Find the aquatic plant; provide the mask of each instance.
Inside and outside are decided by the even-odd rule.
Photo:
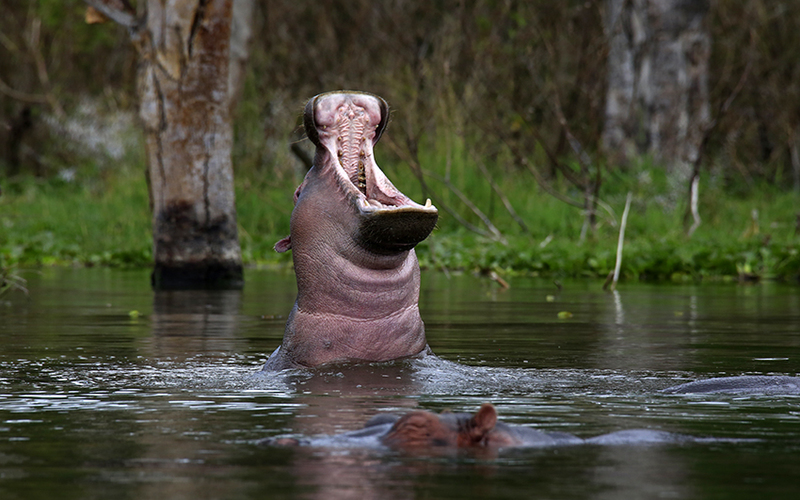
[[[23,292],[27,295],[28,293],[26,286],[27,281],[16,273],[16,269],[10,267],[0,266],[0,296],[4,295],[7,292],[15,290]]]

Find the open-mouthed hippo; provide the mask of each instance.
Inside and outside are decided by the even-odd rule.
[[[290,236],[274,245],[278,253],[292,249],[298,289],[297,299],[288,319],[282,344],[268,359],[264,370],[277,370],[293,367],[310,367],[337,361],[384,361],[419,354],[427,348],[424,326],[418,308],[420,273],[414,247],[429,235],[437,222],[438,212],[429,199],[425,205],[417,204],[394,187],[375,162],[373,148],[385,129],[389,116],[387,103],[378,96],[357,92],[334,92],[317,95],[306,104],[303,123],[307,135],[316,147],[314,164],[295,193],[295,206],[292,213]]]

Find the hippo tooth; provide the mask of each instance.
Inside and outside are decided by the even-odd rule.
[[[366,177],[365,166],[363,161],[358,161],[358,187],[361,192],[366,194]]]
[[[431,199],[429,198],[428,197],[424,206],[426,207],[424,208],[430,208],[432,205]]]

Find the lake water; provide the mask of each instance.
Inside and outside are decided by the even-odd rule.
[[[440,359],[318,369],[286,375],[257,373],[269,353],[280,343],[285,320],[296,295],[291,271],[248,271],[242,292],[151,292],[148,272],[98,269],[49,269],[24,273],[31,294],[11,293],[0,297],[0,499],[89,499],[322,498],[326,499],[497,498],[796,498],[800,489],[800,395],[666,395],[658,389],[700,378],[745,374],[796,375],[800,369],[800,288],[776,283],[683,285],[622,283],[617,293],[602,292],[599,282],[564,282],[561,290],[548,280],[512,279],[508,291],[481,277],[423,273],[421,307],[430,346]],[[680,445],[585,446],[414,454],[379,449],[260,446],[258,440],[275,436],[314,436],[358,429],[373,415],[417,408],[474,412],[484,401],[494,403],[503,420],[547,431],[565,431],[584,437],[631,428],[663,430],[722,440]]]

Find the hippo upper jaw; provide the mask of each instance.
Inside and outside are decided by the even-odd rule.
[[[374,158],[373,147],[382,134],[388,120],[388,107],[383,99],[369,94],[350,92],[321,94],[310,100],[305,111],[305,125],[309,139],[318,147],[314,168],[320,168],[322,174],[335,177],[338,188],[357,212],[359,221],[353,237],[357,244],[376,253],[397,253],[407,251],[426,238],[434,228],[438,219],[438,211],[428,199],[424,206],[414,202],[395,187],[378,166]]]

